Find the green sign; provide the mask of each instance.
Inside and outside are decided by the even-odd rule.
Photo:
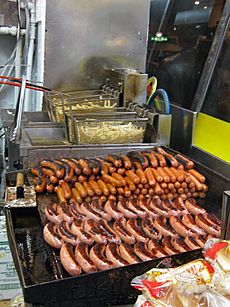
[[[150,41],[157,42],[167,42],[168,41],[168,37],[164,36],[151,36],[150,39]]]

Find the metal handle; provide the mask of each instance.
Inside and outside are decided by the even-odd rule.
[[[230,238],[230,191],[225,191],[223,195],[222,207],[221,222],[221,239],[229,240]]]

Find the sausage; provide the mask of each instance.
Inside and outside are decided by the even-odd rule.
[[[206,193],[203,192],[199,192],[198,195],[198,197],[204,199],[202,198],[206,198]]]
[[[130,245],[126,243],[122,243],[118,248],[119,248],[119,251],[121,256],[124,260],[128,262],[128,264],[132,264],[139,263],[140,261],[140,260],[134,252],[134,251]]]
[[[185,206],[189,212],[195,215],[200,214],[206,214],[206,210],[203,208],[202,208],[196,204],[196,201],[192,198],[189,199],[185,201]]]
[[[142,228],[148,237],[152,238],[153,239],[160,240],[162,236],[156,228],[154,227],[152,219],[148,216],[146,217],[144,217],[141,222]]]
[[[120,182],[120,186],[124,186],[122,187],[126,186],[127,183],[124,177],[117,173],[113,173],[112,176],[114,178]]]
[[[55,171],[55,173],[58,179],[59,179],[63,178],[65,174],[65,170],[63,166],[58,164],[58,163],[51,160],[42,160],[40,163],[41,166],[44,167],[49,168]]]
[[[46,191],[49,193],[53,193],[54,189],[54,186],[50,180],[50,178],[46,177]]]
[[[164,194],[164,190],[160,187],[159,183],[156,183],[154,190],[154,193],[161,196],[162,195]]]
[[[204,229],[206,233],[213,235],[217,236],[215,237],[220,237],[220,227],[217,227],[210,223],[209,222],[209,221],[205,219],[205,215],[199,214],[195,216],[195,221],[198,226]]]
[[[171,237],[169,236],[165,237],[164,237],[161,243],[161,245],[168,255],[172,255],[177,254],[179,253],[177,249],[174,249],[176,248],[172,245],[171,241]]]
[[[127,205],[127,209],[128,208],[134,212],[137,213],[138,217],[142,219],[143,218],[147,215],[146,211],[145,211],[139,207],[138,208],[137,201],[138,200],[132,199],[130,200],[128,200],[126,204]]]
[[[121,154],[120,156],[123,162],[124,168],[127,169],[131,169],[132,165],[132,163],[129,157],[126,155]]]
[[[170,182],[170,178],[164,170],[164,168],[160,167],[158,167],[157,170],[158,174],[162,177],[164,182],[169,183]]]
[[[176,197],[173,203],[173,204],[176,209],[184,214],[187,214],[188,212],[187,207],[186,209],[185,204],[182,198],[180,197]]]
[[[138,200],[137,203],[138,207],[144,210],[150,217],[155,218],[158,216],[157,212],[153,210],[153,209],[150,204],[145,200],[147,199],[142,199],[144,200]]]
[[[109,214],[103,210],[103,208],[99,203],[98,199],[94,200],[91,203],[91,208],[96,212],[104,219],[107,221],[109,221],[113,218],[109,215],[111,214]]]
[[[112,218],[117,219],[118,219],[124,215],[118,210],[116,206],[116,202],[111,200],[108,200],[105,204],[104,209]]]
[[[124,196],[127,198],[131,197],[132,193],[131,192],[128,188],[127,186],[125,187],[124,188]]]
[[[137,242],[134,246],[134,251],[137,256],[143,261],[146,261],[151,260],[155,258],[153,254],[148,250],[145,243],[141,242]]]
[[[71,182],[72,179],[74,175],[74,169],[67,164],[66,162],[62,161],[60,161],[65,170],[65,175],[64,180],[67,182]]]
[[[37,177],[36,180],[35,190],[37,193],[41,193],[45,191],[46,185],[46,179],[43,177]]]
[[[55,229],[55,224],[51,222],[49,222],[44,226],[43,231],[43,237],[46,242],[52,247],[58,249],[60,249],[63,243],[63,242],[60,236],[56,233],[54,229]]]
[[[186,244],[182,238],[173,238],[172,240],[172,244],[174,247],[176,249],[181,253],[190,251],[190,249],[187,244]]]
[[[140,153],[135,151],[132,151],[127,154],[127,155],[131,160],[134,164],[136,162],[140,164],[140,167],[144,169],[148,167],[149,166],[149,162],[146,156],[145,156]]]
[[[91,249],[89,255],[90,259],[91,259],[98,269],[99,270],[103,271],[105,270],[112,269],[114,266],[113,262],[109,261],[111,260],[106,259],[104,255],[105,249],[106,248],[105,245],[101,244],[95,244]]]
[[[114,243],[110,243],[106,246],[105,255],[106,253],[106,258],[112,262],[113,262],[114,266],[114,267],[118,267],[130,264],[122,258],[119,254],[118,249],[118,245]]]
[[[82,168],[81,168],[79,164],[70,159],[66,158],[62,158],[61,161],[65,162],[67,164],[73,169],[75,174],[78,175],[82,174],[81,173]]]
[[[160,258],[163,257],[168,256],[168,255],[164,249],[153,239],[151,239],[150,241],[149,239],[148,245],[148,249],[156,258]]]
[[[175,189],[179,189],[181,186],[180,182],[178,181],[176,181],[174,185]]]
[[[206,179],[204,176],[194,169],[190,169],[188,172],[194,176],[199,182],[204,183],[205,183]]]
[[[54,171],[48,168],[42,168],[42,173],[50,178],[50,180],[53,184],[57,184],[58,182],[58,178],[56,176]]]
[[[156,181],[160,183],[163,182],[163,177],[158,173],[156,169],[152,168],[151,171],[152,169],[153,176],[154,176]]]
[[[108,200],[111,200],[116,201],[116,196],[111,194],[108,196]]]
[[[208,186],[205,184],[203,184],[203,192],[207,192],[208,190]]]
[[[117,171],[117,173],[121,175],[125,175],[126,169],[124,168],[118,168]]]
[[[195,185],[197,191],[202,191],[203,189],[203,184],[194,176],[190,173],[188,173],[191,178],[192,181]]]
[[[186,169],[191,169],[195,166],[194,165],[193,161],[192,161],[184,156],[180,154],[178,154],[175,156],[178,161],[179,162],[184,165]]]
[[[118,244],[122,243],[121,242],[120,236],[119,238],[118,236],[111,228],[106,221],[105,221],[101,219],[101,220],[98,221],[99,228],[102,232],[107,238],[108,242],[112,242]]]
[[[122,201],[118,201],[117,207],[119,211],[123,214],[124,217],[128,218],[132,218],[136,219],[138,218],[138,214],[134,212],[128,208],[125,201],[124,200]]]
[[[173,173],[176,178],[178,182],[183,182],[185,180],[184,176],[183,171],[178,170],[172,167],[170,167],[171,172]]]
[[[79,242],[79,239],[72,233],[70,228],[68,222],[66,222],[62,221],[57,227],[58,233],[61,237],[66,243],[69,243],[74,246]]]
[[[82,183],[83,183],[87,181],[87,176],[83,175],[79,175],[76,181],[75,182],[79,181],[77,182]]]
[[[177,178],[176,177],[173,173],[168,167],[164,167],[163,169],[166,174],[167,174],[170,179],[171,182],[174,183],[176,182]]]
[[[70,212],[69,209],[69,205],[68,207],[67,203],[61,203],[59,208],[61,216],[62,216],[63,221],[70,223],[74,222],[73,221],[73,217]]]
[[[97,221],[101,219],[101,215],[96,212],[92,207],[91,204],[87,203],[88,202],[83,202],[80,207],[81,210],[83,214],[85,214],[88,218],[92,219],[97,220]]]
[[[156,153],[155,155],[158,160],[159,163],[157,164],[161,167],[166,167],[167,166],[167,162],[165,158],[162,154],[158,154]]]
[[[129,230],[131,234],[133,234],[137,241],[146,243],[150,240],[149,239],[140,227],[138,227],[136,219],[128,219],[126,224],[126,228]]]
[[[61,203],[59,204],[66,203],[66,199],[65,194],[62,188],[63,187],[57,186],[54,188],[54,190],[57,194],[59,202]]]
[[[195,240],[200,247],[203,248],[204,244],[205,244],[207,239],[207,235],[203,236],[205,235],[200,235],[198,234],[195,238]]]
[[[109,189],[103,180],[99,179],[97,182],[97,183],[99,187],[102,191],[105,196],[108,196],[110,194],[110,190]]]
[[[75,187],[81,196],[82,198],[86,198],[88,194],[87,195],[87,191],[84,187],[80,182],[76,182],[75,185]]]
[[[70,199],[72,195],[71,191],[67,182],[63,180],[62,180],[58,182],[60,183],[59,184],[61,187],[65,196],[65,199]]]
[[[92,171],[89,167],[88,162],[86,159],[79,159],[79,160],[78,162],[82,169],[82,172],[83,174],[88,176],[91,175]]]
[[[122,167],[122,160],[120,156],[116,154],[111,154],[107,156],[106,159],[106,160],[110,162],[117,168]]]
[[[109,183],[114,186],[116,187],[120,187],[123,185],[118,180],[111,176],[106,174],[105,174],[102,176],[102,180],[107,183]]]
[[[171,216],[169,220],[170,223],[172,227],[179,235],[183,237],[190,236],[195,236],[196,234],[192,229],[187,227],[187,226],[183,224],[179,217],[175,216]]]
[[[178,162],[172,155],[168,153],[163,149],[161,147],[157,147],[156,150],[158,152],[164,156],[170,163],[172,167],[177,168],[178,166]]]
[[[194,237],[191,237],[189,236],[185,238],[184,241],[188,246],[189,248],[193,250],[198,249],[200,248],[199,244],[195,241]]]
[[[148,190],[144,188],[141,190],[141,194],[144,195],[144,196],[148,194]]]
[[[77,189],[73,188],[71,190],[73,198],[80,204],[82,203],[82,199],[80,194]]]
[[[90,258],[88,252],[88,245],[85,243],[81,242],[77,244],[75,250],[75,258],[83,271],[86,273],[91,273],[97,271],[97,268],[93,261]]]
[[[100,231],[99,226],[95,220],[91,219],[86,219],[84,222],[84,229],[87,233],[91,235],[95,242],[102,244],[106,244],[107,243],[107,239],[105,235]]]
[[[182,216],[182,222],[188,227],[192,229],[197,233],[201,235],[205,235],[205,231],[196,224],[191,214],[186,214]]]
[[[127,183],[129,189],[134,192],[136,189],[136,185],[131,181],[129,177],[126,176],[125,179]]]
[[[154,177],[154,175],[152,171],[152,170],[155,171],[155,169],[150,168],[146,168],[144,172],[145,176],[146,175],[148,182],[149,185],[153,187],[154,185],[155,187],[156,181]]]
[[[161,203],[163,208],[165,208],[170,216],[172,215],[173,216],[177,216],[181,215],[181,212],[177,210],[176,209],[173,204],[173,203],[170,199],[166,199],[161,202],[163,203]]]
[[[102,196],[103,193],[99,186],[95,180],[89,180],[89,184],[94,191],[96,195],[101,196]]]
[[[119,218],[114,222],[113,227],[114,230],[117,234],[122,240],[124,242],[128,244],[134,244],[136,240],[135,241],[135,237],[127,230],[125,223],[126,222],[124,218]]]
[[[88,182],[84,181],[86,182],[83,182],[83,185],[87,192],[87,196],[88,194],[91,198],[92,197],[95,195],[94,191]]]
[[[164,219],[164,218],[160,216],[158,217],[154,220],[154,224],[158,231],[164,236],[170,236],[174,238],[177,238],[178,236],[178,234],[174,231],[175,230],[171,228],[165,224]]]
[[[61,215],[57,211],[57,204],[55,203],[51,205],[50,205],[46,207],[45,206],[44,212],[45,210],[45,214],[48,220],[56,224],[59,224],[63,219]]]
[[[77,263],[73,252],[73,248],[70,244],[66,243],[68,244],[63,244],[60,250],[60,256],[61,262],[64,268],[69,274],[73,276],[80,275],[81,273],[81,268]]]
[[[31,168],[31,173],[37,177],[42,177],[43,174],[42,169],[42,168],[38,166],[34,166],[36,167]],[[55,173],[51,171],[53,170],[49,170],[52,172],[53,175]]]
[[[87,159],[88,164],[90,171],[91,169],[92,174],[97,175],[99,174],[102,168],[102,164],[99,160],[95,159]]]
[[[140,182],[140,178],[131,170],[127,170],[126,173],[125,173],[128,178],[135,184],[139,184]]]
[[[94,242],[94,240],[92,236],[86,232],[83,228],[83,222],[80,220],[75,220],[71,225],[71,230],[73,234],[77,236],[80,241],[89,245],[92,245]]]
[[[205,217],[208,222],[217,227],[220,227],[221,225],[221,221],[213,214],[211,214],[207,213]]]
[[[158,161],[156,157],[153,153],[154,152],[150,152],[144,151],[146,152],[142,152],[143,155],[147,157],[152,167],[155,168],[158,166]]]
[[[158,201],[160,200],[154,199],[150,201],[150,205],[151,207],[154,211],[155,212],[159,215],[166,217],[169,217],[170,215],[167,209],[166,209],[160,204],[162,203]]]
[[[137,169],[136,172],[137,176],[140,178],[140,182],[143,184],[147,184],[148,180],[147,180],[145,172],[141,169]],[[152,176],[152,171],[151,174]]]

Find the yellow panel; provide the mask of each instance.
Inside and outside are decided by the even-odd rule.
[[[196,146],[216,156],[225,161],[230,163],[230,123],[225,122],[202,113],[199,112],[196,125],[194,142]]]

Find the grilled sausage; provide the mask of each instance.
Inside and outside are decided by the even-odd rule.
[[[61,216],[62,216],[63,221],[70,223],[74,222],[73,221],[73,217],[70,212],[69,210],[69,206],[65,203],[61,203],[59,208]]]
[[[186,244],[182,238],[173,238],[172,240],[172,244],[176,250],[177,250],[182,253],[185,252],[189,251],[190,249],[187,244]]]
[[[169,255],[173,255],[179,253],[177,249],[174,249],[176,248],[172,245],[171,241],[171,237],[169,236],[165,237],[164,237],[161,243],[161,244],[163,248],[166,252]]]
[[[79,239],[72,233],[68,223],[63,221],[58,225],[57,229],[58,233],[63,240],[64,242],[69,243],[74,246],[79,242]]]
[[[126,204],[127,204],[127,208],[128,208],[134,212],[137,213],[138,217],[142,219],[143,218],[147,215],[146,211],[140,208],[137,204],[137,200],[133,199],[129,199],[131,200],[128,200]]]
[[[119,252],[118,245],[114,243],[110,243],[106,246],[105,255],[106,253],[106,258],[112,262],[113,262],[114,266],[114,267],[118,267],[130,264],[122,258],[119,254]]]
[[[142,260],[145,261],[151,260],[155,258],[153,254],[150,252],[146,246],[146,244],[142,242],[137,242],[134,246],[134,251],[137,256]]]
[[[166,217],[169,217],[170,215],[168,210],[164,208],[161,204],[162,203],[158,201],[160,200],[154,199],[152,199],[149,204],[150,204],[150,206],[154,211],[155,212],[159,215]]]
[[[154,224],[158,231],[164,236],[170,236],[174,238],[178,237],[178,234],[171,228],[165,224],[163,217],[160,216],[158,217],[154,220]]]
[[[184,224],[182,222],[179,217],[175,216],[171,216],[169,220],[172,227],[179,235],[183,237],[192,236],[194,237],[196,234],[192,229],[188,227]]]
[[[122,201],[118,201],[117,207],[120,212],[122,213],[124,217],[128,218],[132,218],[136,219],[138,218],[138,214],[134,212],[130,209],[127,206],[125,201],[124,200]]]
[[[91,205],[92,204],[86,203],[88,202],[83,202],[80,207],[81,210],[83,214],[85,214],[88,218],[92,219],[97,220],[97,221],[101,219],[101,215],[96,212],[98,211],[95,211]]]
[[[140,261],[140,260],[134,252],[134,251],[130,245],[126,243],[122,243],[119,247],[119,251],[121,256],[124,260],[128,262],[128,264],[132,264],[139,263]]]
[[[63,244],[60,251],[60,256],[61,262],[64,268],[69,274],[73,276],[80,275],[81,273],[81,268],[77,263],[73,252],[73,248],[70,244],[66,243],[68,244]]]
[[[75,220],[71,225],[71,231],[73,234],[77,236],[80,241],[89,245],[92,245],[94,242],[94,240],[92,236],[86,232],[83,228],[83,224],[82,220]]]
[[[200,247],[203,248],[204,244],[205,244],[207,239],[207,235],[203,236],[204,235],[200,235],[198,234],[195,238],[195,240]]]
[[[104,233],[103,234],[99,228],[99,226],[95,220],[91,219],[88,219],[84,221],[84,229],[87,233],[91,235],[95,242],[102,244],[106,244],[107,243],[107,239]]]
[[[184,165],[186,169],[191,169],[195,166],[194,165],[193,161],[192,161],[180,154],[178,154],[175,156],[178,161],[179,162]]]
[[[159,258],[164,257],[168,255],[164,249],[155,241],[157,240],[152,239],[150,241],[149,239],[148,246],[148,250],[155,256],[153,257]]]
[[[213,214],[209,214],[208,212],[205,216],[206,220],[213,225],[217,227],[220,227],[221,225],[221,221]]]
[[[63,187],[57,186],[54,188],[54,190],[57,194],[59,202],[61,203],[59,204],[66,203],[66,199],[65,194],[62,188]]]
[[[147,157],[152,167],[155,168],[158,166],[158,161],[156,157],[153,153],[154,152],[143,151],[145,152],[142,152],[143,155]]]
[[[105,258],[104,254],[106,246],[102,244],[95,244],[91,249],[89,254],[90,258],[96,266],[97,266],[98,270],[104,271],[105,270],[112,269],[114,266],[113,262],[112,262]]]
[[[117,235],[111,228],[106,221],[105,221],[101,219],[102,220],[98,221],[99,228],[103,234],[107,237],[108,242],[112,242],[118,244],[122,243],[121,242],[121,240]]]
[[[204,229],[200,228],[195,222],[191,214],[186,214],[182,216],[182,222],[188,227],[192,229],[197,233],[201,235],[205,235],[205,233]]]
[[[101,217],[107,221],[110,221],[112,218],[110,214],[104,211],[102,206],[99,204],[99,200],[97,199],[95,200],[94,200],[91,202],[91,206],[94,211],[98,213]]]
[[[61,214],[57,212],[57,204],[55,203],[51,205],[50,205],[46,207],[45,206],[44,212],[45,210],[45,214],[48,220],[56,224],[59,224],[63,219],[63,218]]]
[[[148,236],[146,236],[146,235],[140,227],[138,227],[136,219],[128,219],[126,225],[126,227],[131,234],[133,234],[137,241],[147,243],[149,240]]]
[[[121,154],[120,156],[123,162],[124,168],[127,169],[131,169],[132,165],[132,163],[129,157],[126,155]]]
[[[55,171],[55,173],[58,179],[59,179],[63,178],[65,174],[65,170],[63,166],[58,164],[58,163],[51,160],[42,160],[40,163],[41,166],[44,167],[49,168]]]
[[[154,226],[153,224],[153,220],[148,216],[147,216],[143,218],[141,222],[142,228],[148,237],[152,238],[153,239],[160,240],[162,236],[159,232]]]
[[[220,237],[220,227],[218,227],[210,223],[205,217],[205,215],[199,214],[195,216],[195,221],[198,226],[204,229],[206,233],[213,235],[217,236],[215,237]]]
[[[104,209],[112,218],[117,219],[121,218],[124,215],[117,209],[116,204],[116,202],[111,200],[108,200],[105,204]]]
[[[46,179],[43,177],[38,177],[34,180],[36,180],[35,187],[35,191],[38,193],[43,193],[45,191],[46,185]]]
[[[150,217],[155,218],[159,215],[158,214],[157,212],[153,210],[152,206],[148,203],[146,199],[142,199],[144,200],[138,200],[137,203],[138,207],[145,211]]]
[[[87,176],[91,175],[92,171],[89,167],[88,162],[86,159],[79,159],[79,160],[78,162],[82,169],[83,174],[87,175]]]
[[[63,243],[63,242],[60,236],[56,233],[55,228],[56,227],[54,223],[50,222],[46,224],[43,229],[43,237],[46,242],[52,247],[58,249],[60,249]]]
[[[117,234],[122,240],[124,242],[130,244],[134,244],[135,242],[136,241],[134,236],[127,230],[125,220],[124,218],[118,218],[114,223],[113,228],[114,230]]]
[[[77,244],[75,250],[75,258],[83,271],[86,273],[89,273],[97,271],[97,268],[93,261],[90,258],[88,252],[88,245],[85,243],[81,242]]]
[[[189,236],[185,238],[184,241],[188,246],[189,248],[193,250],[198,249],[200,248],[199,244],[195,241],[194,237],[191,237]]]
[[[196,201],[192,198],[185,201],[185,206],[189,212],[195,215],[200,214],[206,214],[206,210],[203,208],[202,208],[196,204]]]

